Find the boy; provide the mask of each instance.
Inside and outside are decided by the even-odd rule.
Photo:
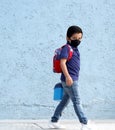
[[[80,98],[78,88],[78,82],[80,67],[80,54],[78,48],[78,47],[80,44],[83,34],[82,29],[80,27],[76,26],[70,26],[67,31],[67,35],[66,40],[67,38],[67,44],[69,44],[73,50],[73,54],[71,59],[68,61],[67,62],[69,51],[68,46],[64,46],[62,49],[60,57],[60,65],[62,70],[61,79],[62,85],[64,89],[64,95],[61,101],[57,107],[51,120],[49,127],[52,128],[65,128],[59,124],[58,121],[64,109],[67,105],[68,105],[70,98],[72,102],[74,107],[75,112],[78,117],[81,124],[82,125],[81,130],[89,130],[88,126],[87,125],[88,121],[87,118],[83,112],[80,102]]]

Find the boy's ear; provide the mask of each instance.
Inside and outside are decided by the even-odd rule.
[[[70,42],[71,42],[70,38],[66,37],[66,40]]]
[[[69,39],[66,35],[66,40],[69,41]]]

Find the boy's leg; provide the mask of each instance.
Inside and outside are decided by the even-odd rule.
[[[77,81],[74,81],[74,82],[71,87],[66,86],[65,82],[62,83],[62,85],[63,85],[66,92],[66,94],[67,92],[70,97],[73,103],[74,109],[78,117],[80,122],[84,124],[87,124],[87,119],[84,114],[82,108],[81,104],[80,103],[80,98],[79,94]]]
[[[57,122],[59,119],[62,113],[62,112],[64,109],[68,104],[70,100],[70,99],[69,95],[65,92],[63,97],[61,101],[57,107],[52,118],[51,119],[52,122]]]

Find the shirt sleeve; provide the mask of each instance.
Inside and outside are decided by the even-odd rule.
[[[69,51],[69,49],[67,45],[66,45],[63,47],[62,48],[60,56],[60,59],[68,59]]]

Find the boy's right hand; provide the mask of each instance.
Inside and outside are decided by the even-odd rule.
[[[73,78],[72,80],[71,76],[67,76],[69,77],[66,77],[66,85],[69,87],[71,87],[73,83]]]

